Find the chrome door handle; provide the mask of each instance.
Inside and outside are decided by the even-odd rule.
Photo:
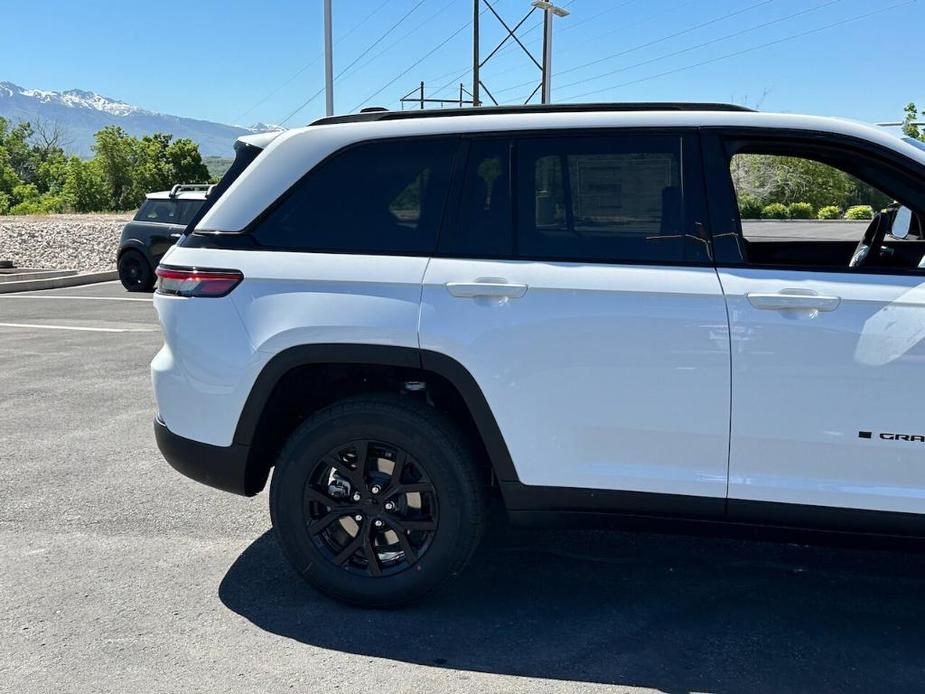
[[[497,298],[520,298],[526,293],[528,286],[524,284],[513,284],[495,281],[488,282],[480,281],[473,282],[449,282],[445,285],[450,294],[459,298],[476,298],[480,297]]]
[[[837,309],[841,301],[841,297],[821,295],[810,290],[783,290],[777,293],[747,293],[746,297],[754,308],[764,310],[803,310],[829,312]]]

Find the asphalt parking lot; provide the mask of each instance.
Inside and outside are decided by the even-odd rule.
[[[186,481],[162,461],[154,445],[148,366],[161,341],[149,296],[127,295],[117,282],[98,285],[0,297],[0,688],[10,692],[274,692],[278,691],[411,692],[543,692],[657,690],[669,692],[925,691],[925,552],[911,550],[822,547],[697,537],[598,531],[528,531],[509,529],[500,517],[468,572],[443,593],[405,611],[373,612],[339,606],[299,582],[288,568],[270,531],[265,494],[245,500]]]

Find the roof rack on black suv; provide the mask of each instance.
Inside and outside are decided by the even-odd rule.
[[[207,197],[214,184],[175,184],[169,192],[169,197],[174,198],[181,193],[194,192],[205,192]]]
[[[599,112],[605,111],[618,112],[647,111],[698,111],[751,112],[755,109],[733,104],[686,102],[623,102],[621,103],[594,103],[498,106],[396,111],[390,111],[386,109],[365,109],[361,113],[326,117],[314,121],[309,125],[325,125],[330,124],[420,118],[527,113],[558,113]]]

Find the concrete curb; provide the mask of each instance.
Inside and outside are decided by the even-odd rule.
[[[118,279],[118,272],[114,270],[101,272],[77,274],[69,276],[0,283],[0,294],[77,286],[115,280]]]
[[[24,270],[20,272],[0,272],[0,283],[10,283],[33,280],[44,279],[53,279],[53,278],[74,276],[78,274],[78,270]]]

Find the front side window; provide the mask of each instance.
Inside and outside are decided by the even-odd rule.
[[[880,186],[869,182],[876,179],[876,167],[855,162],[867,175],[866,181],[852,174],[850,161],[823,161],[824,157],[794,147],[789,150],[780,146],[764,152],[758,145],[747,145],[729,158],[730,174],[735,194],[740,224],[742,257],[748,265],[839,270],[880,268],[917,269],[925,252],[922,231],[916,215],[905,240],[891,238],[888,229],[899,203]],[[874,246],[862,266],[851,260],[861,245]]]
[[[257,226],[253,233],[260,247],[283,250],[328,252],[418,254],[433,252],[447,194],[452,163],[457,144],[455,139],[372,142],[353,146],[322,163],[301,180]]]
[[[518,169],[518,208],[517,251],[522,257],[605,262],[657,262],[704,261],[708,258],[703,242],[692,233],[693,221],[686,212],[684,183],[682,179],[682,136],[627,133],[600,137],[546,138],[524,141],[519,144]]]

